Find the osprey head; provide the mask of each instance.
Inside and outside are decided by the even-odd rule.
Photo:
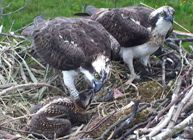
[[[92,83],[93,85],[93,87],[96,93],[98,91],[102,88],[103,83],[105,82],[108,77],[110,70],[110,62],[109,58],[101,54],[100,55],[99,54],[93,62],[92,65],[95,71],[94,78],[95,76],[95,78]],[[98,79],[100,80],[97,80]]]
[[[155,10],[150,14],[149,19],[152,26],[152,30],[154,30],[158,33],[163,35],[167,34],[168,31],[172,28],[173,24],[173,19],[175,11],[172,7],[167,6],[163,6]]]
[[[92,89],[88,89],[80,92],[78,97],[75,101],[77,105],[85,109],[89,106],[93,98],[94,93]]]

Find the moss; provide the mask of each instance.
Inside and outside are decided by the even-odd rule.
[[[139,84],[138,88],[140,97],[141,97],[141,101],[150,102],[153,100],[158,99],[161,97],[164,91],[163,87],[157,82],[155,81],[146,81],[148,82],[143,82]]]

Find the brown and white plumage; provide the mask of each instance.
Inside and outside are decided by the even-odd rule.
[[[74,83],[74,79],[78,72],[79,71],[83,73],[88,81],[93,85],[93,88],[97,91],[101,89],[102,83],[101,81],[97,81],[93,75],[94,72],[96,72],[103,77],[109,73],[109,66],[108,62],[111,56],[111,51],[117,51],[119,47],[119,43],[105,30],[103,26],[99,24],[99,23],[89,19],[73,18],[56,18],[45,22],[43,28],[41,25],[39,29],[38,26],[33,33],[34,44],[37,52],[42,59],[49,64],[54,67],[63,71],[64,82],[70,91],[72,96],[77,96],[78,92],[75,87]]]
[[[167,34],[172,30],[172,23],[174,11],[172,7],[167,6],[163,6],[153,11],[150,9],[142,7],[131,7],[115,9],[110,9],[94,10],[90,18],[97,21],[103,25],[108,32],[112,34],[113,37],[117,39],[121,46],[120,55],[128,66],[130,70],[132,78],[140,78],[136,74],[134,70],[133,63],[133,58],[140,58],[142,64],[146,66],[150,65],[149,60],[150,55],[156,51],[159,47],[163,45]]]
[[[28,126],[30,132],[36,136],[39,137],[45,137],[51,139],[60,137],[69,134],[72,126],[78,124],[85,123],[86,120],[88,116],[85,113],[86,108],[90,103],[92,99],[93,95],[93,91],[91,90],[87,90],[82,92],[81,92],[76,100],[70,98],[62,97],[55,97],[51,99],[45,101],[39,105],[38,106],[42,105],[41,106],[37,111],[33,112],[34,114],[31,119]]]
[[[121,46],[125,46],[130,47],[128,46],[138,45],[142,44],[146,42],[148,38],[148,31],[146,31],[146,28],[150,27],[151,25],[148,20],[150,13],[154,10],[141,6],[133,6],[121,8],[112,8],[114,9],[100,8],[98,9],[92,6],[88,6],[85,11],[91,15],[90,19],[97,21],[103,25],[107,31],[113,35],[119,42]]]

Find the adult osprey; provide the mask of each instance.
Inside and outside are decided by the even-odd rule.
[[[131,7],[115,9],[98,9],[91,7],[86,9],[89,14],[91,14],[91,19],[97,21],[102,24],[109,33],[120,43],[121,47],[119,55],[123,58],[123,60],[128,66],[130,70],[132,78],[140,78],[136,74],[134,70],[133,61],[134,58],[140,58],[142,64],[146,66],[150,66],[149,58],[151,54],[155,52],[160,46],[162,46],[168,33],[172,30],[173,25],[173,21],[174,9],[168,6],[164,6],[152,11],[151,9],[143,7]]]
[[[95,92],[99,91],[103,85],[103,81],[107,78],[110,69],[110,65],[109,61],[111,56],[111,51],[117,51],[119,47],[119,43],[106,31],[102,25],[95,21],[89,19],[73,18],[56,18],[42,23],[37,27],[33,33],[33,38],[36,51],[39,56],[46,62],[55,68],[62,70],[63,75],[64,83],[68,88],[70,92],[71,96],[78,97],[78,92],[76,88],[74,83],[75,77],[79,72],[83,73],[85,77],[91,84]],[[99,80],[93,75],[96,73],[101,76],[101,79]]]

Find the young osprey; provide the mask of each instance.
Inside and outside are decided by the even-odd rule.
[[[80,124],[84,123],[88,121],[88,114],[85,113],[86,107],[90,104],[93,97],[93,90],[86,90],[81,92],[76,100],[70,98],[62,97],[55,97],[51,99],[45,101],[35,106],[35,107],[38,106],[38,110],[33,107],[33,115],[29,123],[28,128],[31,133],[38,137],[38,136],[41,137],[42,135],[49,139],[54,139],[56,136],[56,138],[61,137],[70,133],[70,132],[72,125]]]
[[[37,27],[33,33],[33,38],[36,51],[39,56],[46,62],[55,68],[62,70],[63,75],[64,83],[68,88],[70,92],[71,96],[78,97],[78,92],[76,88],[74,83],[75,77],[79,72],[83,73],[85,77],[89,82],[92,86],[95,92],[99,91],[103,85],[103,81],[107,78],[110,69],[110,65],[109,61],[111,56],[111,51],[118,51],[119,47],[119,43],[106,31],[102,25],[95,21],[89,19],[73,18],[55,18],[55,19],[47,21],[43,23],[41,22],[41,26]],[[101,80],[97,80],[94,75],[96,73],[101,76]]]
[[[92,7],[89,14],[92,14],[91,19],[95,20],[102,24],[109,33],[120,43],[121,47],[119,55],[123,58],[123,60],[128,66],[130,70],[132,79],[139,78],[136,74],[134,70],[133,61],[134,58],[140,58],[142,64],[146,66],[150,66],[149,58],[151,54],[155,52],[159,47],[163,45],[167,34],[172,30],[173,25],[173,21],[174,9],[168,6],[163,6],[153,11],[147,8],[141,7],[131,7],[115,9],[104,9],[98,10]],[[87,12],[89,9],[87,7]]]

